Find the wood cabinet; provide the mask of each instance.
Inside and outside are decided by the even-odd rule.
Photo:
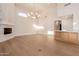
[[[75,32],[67,32],[55,31],[55,39],[58,40],[62,41],[67,42],[78,44],[79,44],[79,33]]]
[[[55,39],[60,40],[61,40],[61,32],[55,32]]]
[[[78,41],[78,33],[74,33],[70,32],[69,35],[69,41],[73,43],[77,43]]]
[[[61,32],[61,37],[63,41],[68,41],[69,36],[67,32]]]

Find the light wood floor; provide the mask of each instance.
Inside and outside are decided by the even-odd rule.
[[[74,55],[75,57],[75,55],[78,56],[79,56],[79,46],[77,45],[67,43],[59,41],[54,40],[53,36],[41,35],[26,35],[28,36],[23,36],[14,38],[2,43],[0,43],[0,55],[6,55],[10,56],[8,55],[13,56],[70,56]]]

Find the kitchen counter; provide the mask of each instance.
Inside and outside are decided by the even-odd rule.
[[[72,43],[79,44],[79,33],[77,32],[73,32],[67,31],[69,32],[63,31],[56,31],[54,32],[55,34],[55,40],[57,40],[67,42]]]

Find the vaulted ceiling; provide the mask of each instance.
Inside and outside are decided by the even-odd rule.
[[[16,8],[23,9],[24,9],[28,12],[40,12],[41,13],[47,10],[52,9],[57,7],[57,4],[55,3],[49,3],[51,4],[45,3],[16,3]]]

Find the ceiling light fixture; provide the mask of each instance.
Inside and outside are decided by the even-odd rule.
[[[36,19],[40,18],[40,14],[37,12],[31,12],[29,13],[31,18]]]
[[[27,17],[27,14],[23,12],[19,12],[18,15],[23,17]]]

